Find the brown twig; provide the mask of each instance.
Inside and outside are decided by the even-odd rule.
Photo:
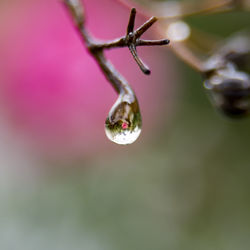
[[[70,13],[81,36],[89,52],[95,59],[103,73],[119,95],[117,100],[111,109],[105,123],[105,131],[107,136],[110,140],[119,144],[129,144],[134,142],[138,137],[141,131],[141,124],[142,124],[139,106],[136,96],[134,92],[126,80],[104,56],[104,50],[114,48],[128,47],[139,67],[146,74],[150,74],[150,70],[139,57],[135,48],[138,46],[165,45],[170,43],[168,39],[152,41],[140,40],[141,35],[149,29],[157,19],[154,17],[150,19],[140,27],[134,31],[135,18],[136,16],[136,9],[132,8],[130,15],[126,33],[126,35],[113,41],[100,42],[93,38],[88,32],[85,27],[85,22],[84,9],[79,0],[62,0]]]
[[[101,42],[91,37],[85,27],[85,22],[84,9],[82,5],[79,0],[64,0],[65,5],[71,14],[76,26],[90,53],[96,60],[106,77],[110,82],[118,93],[127,92],[131,93],[133,92],[127,82],[115,69],[110,62],[106,60],[103,51],[106,49],[128,47],[138,65],[142,71],[146,74],[150,74],[150,70],[148,68],[139,57],[136,51],[136,47],[139,46],[166,45],[170,43],[168,39],[152,41],[140,40],[141,35],[149,29],[157,19],[154,17],[150,19],[140,27],[134,31],[134,26],[136,14],[136,9],[132,8],[128,24],[127,29],[126,35],[122,37],[112,41]]]

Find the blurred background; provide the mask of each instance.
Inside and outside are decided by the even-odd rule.
[[[116,98],[116,94],[85,49],[68,15],[59,0],[26,0],[0,0],[0,193],[0,250],[7,250],[54,250],[58,249],[115,250],[131,249],[140,250],[190,249],[195,250],[244,250],[250,247],[250,145],[250,119],[231,120],[216,112],[205,93],[200,75],[175,57],[170,48],[140,48],[139,53],[152,70],[152,76],[145,76],[139,71],[127,49],[112,50],[106,54],[129,81],[137,93],[143,117],[143,131],[137,142],[128,146],[115,145],[104,136],[104,120]],[[115,0],[85,0],[88,26],[92,33],[100,39],[111,39],[124,35],[130,11]],[[231,13],[190,17],[186,21],[192,26],[222,37],[250,26],[249,12],[235,11]],[[135,24],[140,25],[146,19],[139,14]],[[158,34],[151,31],[145,37],[158,39]]]

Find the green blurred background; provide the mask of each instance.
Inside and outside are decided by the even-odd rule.
[[[6,174],[0,177],[0,250],[43,250],[70,250],[114,250],[167,250],[246,250],[250,248],[250,129],[250,118],[235,120],[227,119],[214,110],[203,88],[201,76],[177,59],[168,51],[165,56],[176,60],[176,71],[180,76],[178,84],[178,92],[173,116],[165,122],[145,147],[132,150],[126,147],[111,157],[104,153],[84,160],[64,163],[48,162],[48,166],[54,166],[53,171],[39,170],[34,172],[32,178],[28,172],[27,177],[34,181],[17,181],[15,176]],[[240,29],[249,27],[250,23],[249,12],[237,12],[205,16],[193,17],[186,20],[193,26],[220,35],[226,36]],[[19,174],[25,175],[23,168]],[[82,165],[89,167],[82,169]]]

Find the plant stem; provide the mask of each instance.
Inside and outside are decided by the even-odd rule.
[[[136,51],[136,46],[141,46],[164,45],[169,44],[169,40],[167,39],[151,41],[140,40],[140,36],[150,28],[157,20],[155,17],[150,18],[149,20],[140,27],[134,31],[134,26],[136,14],[136,9],[132,8],[129,19],[126,35],[122,37],[115,40],[103,42],[98,41],[89,34],[85,27],[85,21],[84,8],[79,0],[63,0],[64,3],[72,17],[83,41],[84,41],[89,52],[93,56],[100,67],[102,71],[108,80],[112,85],[119,95],[127,95],[135,99],[135,95],[133,91],[126,80],[114,67],[104,56],[104,50],[114,48],[128,47],[138,65],[144,74],[150,74],[150,70],[148,68],[139,57]]]

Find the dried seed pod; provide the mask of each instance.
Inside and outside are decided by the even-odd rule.
[[[215,106],[217,107],[227,115],[233,117],[237,117],[246,115],[250,113],[250,41],[250,36],[248,32],[240,32],[223,41],[223,42],[206,62],[204,76],[205,74],[205,80],[204,85],[211,95],[211,99]]]
[[[204,83],[205,88],[209,91],[213,104],[218,108],[225,114],[231,117],[236,117],[243,116],[250,113],[250,77],[247,73],[237,70],[234,64],[228,62],[225,67],[215,70],[211,73],[209,75],[206,79]]]

